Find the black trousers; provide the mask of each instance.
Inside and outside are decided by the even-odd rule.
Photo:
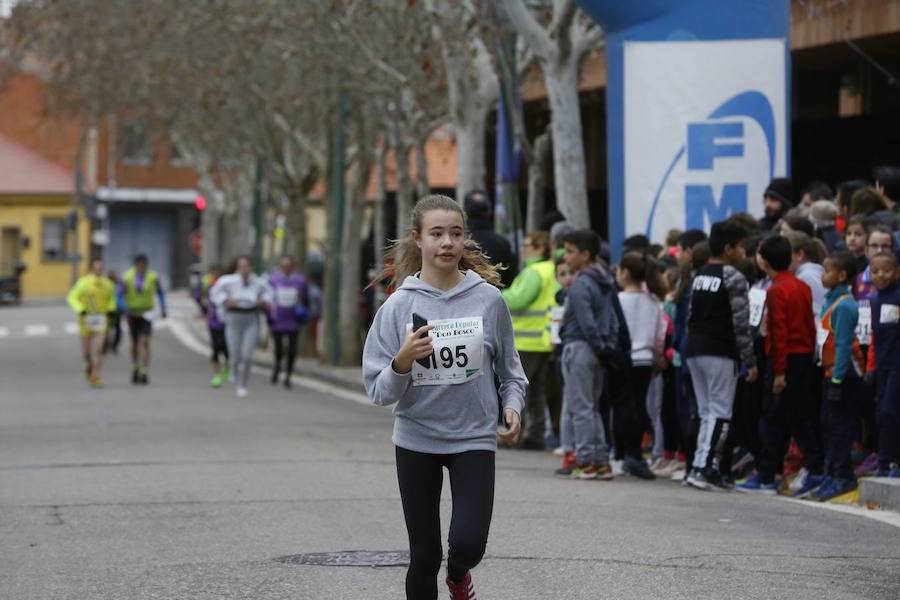
[[[811,475],[823,474],[824,464],[819,425],[809,408],[814,372],[813,356],[809,354],[792,354],[788,356],[786,374],[786,387],[782,393],[776,396],[772,391],[774,371],[771,363],[765,379],[760,434],[762,445],[761,458],[758,462],[758,469],[762,482],[771,482],[775,475],[782,472],[784,459],[792,433],[803,454],[805,467]]]
[[[550,366],[550,352],[519,352],[522,368],[529,382],[526,390],[525,407],[522,416],[522,433],[520,445],[528,444],[534,447],[543,447],[546,421],[547,393],[547,377]]]
[[[495,475],[495,453],[491,451],[473,451],[446,455],[422,453],[396,447],[396,461],[399,485],[410,548],[410,564],[406,578],[406,600],[434,600],[438,598],[437,578],[440,570],[442,555],[440,516],[440,501],[444,467],[448,468],[452,500],[452,511],[448,544],[448,577],[455,582],[461,581],[466,572],[477,566],[485,552],[492,515]]]
[[[615,457],[620,460],[628,456],[639,460],[643,459],[641,444],[644,432],[651,428],[646,409],[646,398],[652,375],[652,366],[639,366],[619,371],[607,370],[607,388],[612,398],[612,406],[613,434],[615,442]]]
[[[829,378],[823,378],[821,387],[822,391],[820,397],[822,426],[826,460],[826,473],[837,479],[854,479],[854,475],[851,457],[852,444],[857,430],[854,407],[863,383],[851,367],[845,376],[842,384],[840,401],[835,403],[828,401],[827,396]]]
[[[288,332],[274,332],[273,330],[272,334],[274,342],[274,373],[276,377],[280,373],[283,359],[285,359],[285,369],[287,377],[290,377],[293,371],[297,351],[298,339],[298,331]]]
[[[676,371],[676,399],[680,429],[682,449],[685,455],[686,464],[689,468],[693,463],[700,423],[696,398],[693,389],[691,377],[686,365],[682,364]]]
[[[663,374],[663,398],[661,420],[662,418],[663,436],[663,450],[668,453],[675,453],[678,449],[681,436],[678,414],[676,395],[676,382],[675,367],[669,367]]]

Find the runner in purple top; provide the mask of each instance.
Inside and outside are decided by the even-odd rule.
[[[274,300],[270,315],[270,327],[274,341],[274,367],[271,378],[272,384],[277,384],[280,376],[283,356],[285,360],[285,372],[284,387],[291,388],[290,380],[295,361],[299,328],[307,320],[307,288],[305,278],[295,271],[294,260],[288,256],[284,256],[280,259],[279,270],[270,275],[270,284],[274,292]]]

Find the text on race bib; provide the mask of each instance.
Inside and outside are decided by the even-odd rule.
[[[90,313],[85,316],[84,323],[87,330],[91,332],[102,332],[106,330],[107,324],[107,318],[105,314],[94,313]]]
[[[759,327],[764,313],[766,296],[766,291],[758,288],[753,288],[749,290],[749,324],[753,327]]]
[[[299,295],[298,291],[296,287],[277,287],[275,290],[275,296],[276,304],[280,307],[294,307],[297,303]]]
[[[885,304],[881,306],[879,323],[884,324],[889,324],[898,323],[900,320],[900,306]]]
[[[465,318],[429,320],[428,324],[435,327],[428,333],[432,340],[433,352],[427,359],[428,367],[413,361],[412,376],[414,386],[433,385],[452,385],[464,383],[481,375],[483,363],[484,345],[484,333],[482,316]],[[408,331],[413,326],[408,325]]]
[[[859,306],[858,311],[859,318],[856,330],[856,334],[859,344],[865,346],[870,345],[871,341],[872,313],[870,306]]]
[[[816,328],[817,335],[816,340],[816,356],[817,360],[821,365],[821,360],[824,346],[828,339],[830,332],[822,326],[820,322],[817,319]]]
[[[561,344],[560,332],[562,321],[564,317],[565,308],[562,306],[555,306],[550,308],[550,329],[551,343],[555,345]]]

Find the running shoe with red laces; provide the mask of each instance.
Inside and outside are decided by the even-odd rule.
[[[554,471],[554,474],[563,477],[570,477],[576,464],[576,456],[574,452],[568,452],[563,456],[562,466]]]
[[[453,583],[448,576],[445,580],[450,592],[449,600],[476,600],[474,589],[470,572],[466,572],[462,581],[458,583]]]

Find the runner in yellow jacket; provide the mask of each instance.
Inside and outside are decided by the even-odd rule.
[[[93,260],[89,273],[79,278],[68,294],[67,299],[69,305],[78,317],[82,351],[85,362],[85,374],[92,387],[98,388],[103,387],[101,376],[104,344],[108,327],[108,315],[116,310],[116,298],[115,287],[111,280],[103,275],[104,265],[101,260]]]

